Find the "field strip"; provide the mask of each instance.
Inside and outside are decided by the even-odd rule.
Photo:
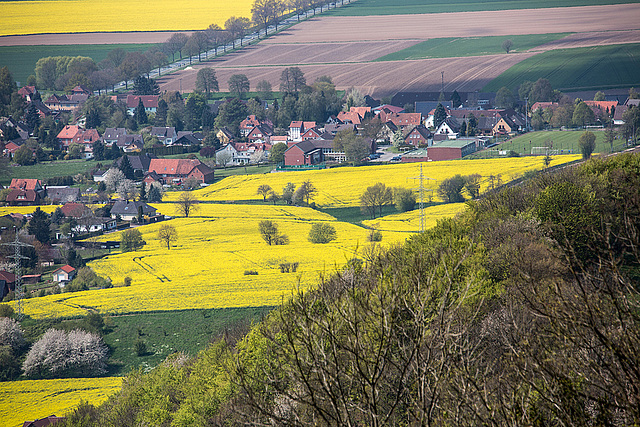
[[[80,33],[50,34],[24,35],[0,36],[0,46],[26,46],[49,45],[89,45],[112,44],[135,44],[162,43],[169,39],[175,32],[163,31],[156,32],[132,32]],[[183,33],[190,35],[192,31],[183,31]]]
[[[284,33],[264,41],[262,43],[313,43],[320,39],[325,42],[418,39],[424,40],[435,37],[472,37],[554,33],[560,29],[564,32],[603,31],[640,29],[640,4],[618,4],[614,5],[561,8],[529,9],[408,15],[346,17],[338,16],[325,16],[303,22],[289,29]],[[499,23],[499,25],[490,25],[486,23]]]
[[[605,31],[577,33],[572,34],[560,39],[546,43],[530,50],[538,52],[559,49],[586,47],[607,45],[636,43],[640,42],[640,30],[626,30],[622,31]]]

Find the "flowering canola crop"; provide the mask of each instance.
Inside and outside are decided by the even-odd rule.
[[[111,279],[116,288],[62,294],[25,300],[25,312],[34,317],[48,317],[82,315],[90,308],[98,310],[102,313],[120,313],[201,308],[243,307],[277,305],[298,286],[305,288],[316,283],[320,273],[330,273],[353,257],[366,243],[367,230],[351,224],[336,221],[333,217],[308,208],[260,205],[252,206],[241,205],[203,204],[196,214],[206,216],[179,218],[166,222],[139,227],[147,246],[137,251],[110,255],[89,264],[99,275]],[[271,219],[278,224],[280,231],[289,236],[290,244],[281,246],[268,246],[262,239],[258,231],[258,223],[264,219]],[[307,237],[313,223],[321,221],[330,222],[337,230],[337,240],[321,245],[308,242]],[[157,230],[164,224],[175,225],[179,239],[169,249],[157,237]],[[406,233],[385,233],[383,243],[397,242],[406,238]],[[298,263],[297,272],[284,273],[280,271],[280,263]],[[127,275],[133,280],[130,287],[121,287]],[[160,211],[173,208],[172,204],[157,204]],[[257,271],[258,275],[244,275],[247,270]],[[117,235],[102,236],[111,240],[118,239]]]
[[[421,164],[423,169],[425,187],[435,192],[439,182],[456,174],[467,175],[478,173],[483,177],[481,191],[486,190],[490,184],[490,177],[500,175],[501,181],[506,182],[522,176],[525,172],[543,168],[541,157],[519,157],[468,161],[464,160],[401,164],[360,167],[345,167],[322,170],[274,173],[262,175],[237,175],[228,177],[203,189],[194,192],[198,199],[209,201],[261,200],[262,196],[256,194],[258,186],[264,184],[271,186],[274,191],[281,194],[283,188],[289,181],[297,185],[307,180],[311,181],[319,191],[314,200],[317,204],[326,207],[336,207],[357,206],[361,195],[367,187],[380,182],[392,187],[416,188]],[[553,164],[563,164],[577,159],[581,156],[555,156]],[[175,200],[179,194],[169,194],[167,200]]]
[[[53,33],[100,32],[183,30],[201,30],[214,23],[223,26],[225,21],[232,16],[251,17],[252,0],[225,1],[221,0],[186,0],[178,2],[170,0],[141,1],[119,0],[100,1],[84,0],[64,1],[47,0],[43,1],[0,1],[0,35],[9,35]]]
[[[416,233],[420,231],[420,211],[418,209],[408,212],[390,215],[375,219],[362,221],[364,225],[381,231],[406,232]],[[466,207],[466,203],[451,203],[447,204],[441,204],[424,208],[424,214],[425,222],[424,227],[427,229],[434,227],[439,219],[453,217],[457,214],[463,211]]]
[[[118,391],[122,384],[122,378],[116,377],[106,378],[81,378],[46,380],[32,380],[5,382],[0,382],[0,418],[2,426],[11,427],[22,426],[24,421],[31,421],[51,415],[61,416],[74,409],[81,400],[94,404],[98,404],[104,401],[112,394]]]

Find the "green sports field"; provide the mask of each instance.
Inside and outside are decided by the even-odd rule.
[[[411,14],[438,13],[496,10],[562,7],[637,3],[637,0],[542,0],[537,1],[531,0],[482,0],[478,1],[468,0],[437,0],[426,2],[422,0],[399,0],[395,1],[381,0],[358,0],[349,5],[336,9],[329,13],[339,16],[359,16],[382,15]],[[487,23],[487,25],[495,25],[495,23]]]
[[[552,41],[565,37],[571,33],[554,33],[552,34],[517,35],[507,36],[470,37],[456,38],[444,38],[430,39],[407,48],[378,58],[377,61],[385,61],[410,60],[432,58],[460,57],[499,54],[505,53],[501,44],[508,39],[513,42],[511,52],[523,52]]]
[[[105,59],[108,53],[115,48],[121,48],[127,51],[136,51],[149,49],[150,44],[119,44],[117,45],[49,45],[27,46],[0,46],[0,67],[7,66],[12,74],[14,79],[22,85],[26,84],[27,77],[34,73],[35,65],[40,58],[51,56],[85,56],[90,57],[97,63]]]

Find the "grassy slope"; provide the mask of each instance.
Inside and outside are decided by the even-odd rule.
[[[562,90],[571,89],[576,90],[598,88],[628,87],[640,84],[640,44],[617,45],[555,50],[538,54],[517,64],[506,71],[483,88],[483,91],[494,92],[505,86],[515,90],[524,80],[535,81],[539,78],[547,78],[553,87]]]
[[[435,0],[427,3],[423,0],[402,0],[391,2],[387,0],[358,0],[352,4],[329,12],[337,16],[357,16],[382,15],[436,13],[495,10],[562,7],[617,4],[638,2],[633,0],[543,0],[539,1],[533,0],[457,0]]]
[[[67,161],[58,161],[41,163],[29,166],[13,166],[9,168],[10,176],[4,177],[0,181],[1,184],[9,184],[12,178],[35,178],[45,180],[48,178],[67,175],[74,176],[79,173],[83,173],[97,165],[98,161],[76,160],[71,160]],[[107,165],[111,161],[104,161],[102,165]]]
[[[123,44],[119,45],[51,45],[29,46],[0,46],[0,67],[7,66],[11,72],[14,79],[24,85],[29,75],[36,74],[34,70],[37,62],[40,58],[51,56],[87,56],[92,58],[96,63],[105,59],[108,53],[115,48],[122,48],[128,51],[146,50],[151,45],[147,44]]]
[[[107,321],[110,331],[103,338],[112,350],[110,362],[113,368],[110,375],[122,375],[137,367],[155,366],[173,352],[184,352],[193,356],[205,348],[213,340],[230,331],[242,330],[253,322],[258,321],[272,309],[270,307],[250,308],[243,308],[175,311],[108,317]],[[147,349],[147,354],[138,357],[134,347],[137,340],[145,342]]]
[[[481,37],[465,38],[440,38],[427,40],[405,49],[389,54],[377,59],[377,61],[392,61],[410,59],[438,58],[471,56],[497,54],[505,53],[501,44],[507,39],[512,40],[513,44],[512,52],[523,52],[549,42],[565,37],[568,33],[556,33],[554,34],[526,35]]]

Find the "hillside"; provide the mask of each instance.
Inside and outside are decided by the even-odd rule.
[[[67,426],[198,425],[265,423],[273,425],[397,425],[404,422],[421,425],[590,425],[635,425],[640,419],[635,392],[640,386],[640,359],[636,350],[640,342],[637,279],[640,275],[640,198],[640,156],[628,154],[605,160],[596,160],[552,174],[543,174],[523,184],[491,195],[473,203],[459,219],[440,221],[436,227],[388,250],[351,259],[341,271],[320,281],[314,290],[298,291],[238,343],[218,341],[192,361],[178,354],[148,374],[135,372],[128,376],[122,389],[97,410],[86,404],[67,420]]]

